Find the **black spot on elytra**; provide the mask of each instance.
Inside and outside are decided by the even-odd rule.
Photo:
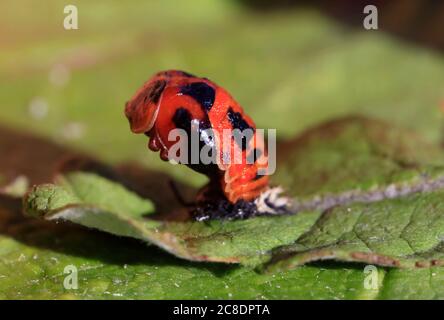
[[[185,130],[188,135],[191,131],[191,116],[190,112],[186,109],[182,107],[179,107],[175,112],[174,116],[173,116],[172,120],[176,127]]]
[[[213,105],[215,98],[215,89],[209,85],[204,82],[194,82],[181,87],[180,93],[190,96],[198,102],[202,107],[206,111],[210,111]]]
[[[236,112],[231,108],[233,107],[229,107],[228,112],[227,111],[228,118],[231,124],[233,129],[238,129],[242,131],[246,130],[247,129],[255,129],[249,125],[240,112]]]
[[[254,148],[247,157],[247,159],[248,163],[252,164],[256,162],[258,158],[260,158],[262,156],[262,152],[260,149]]]
[[[160,81],[156,81],[149,91],[146,97],[145,98],[145,102],[147,99],[151,102],[155,104],[157,104],[160,98],[160,97],[166,86],[166,81],[162,80],[158,80]]]
[[[200,139],[199,142],[199,156],[198,154],[199,163],[192,163],[191,148],[191,136],[192,138],[191,129],[192,116],[187,109],[183,107],[179,107],[176,111],[172,119],[172,120],[176,127],[185,130],[187,134],[188,140],[188,153],[187,158],[188,162],[187,166],[196,171],[205,174],[208,176],[216,176],[218,172],[218,168],[216,164],[204,164],[200,162],[200,152],[204,145],[210,145],[212,148],[210,152],[209,151],[210,156],[215,156],[215,147],[213,139]],[[204,119],[199,121],[199,137],[202,137],[203,131],[212,127],[208,119]]]
[[[240,112],[235,112],[231,106],[228,110],[227,115],[230,122],[234,131],[233,133],[233,137],[235,141],[242,150],[246,150],[249,143],[254,134],[254,128],[249,125]],[[244,131],[248,129],[250,131]]]

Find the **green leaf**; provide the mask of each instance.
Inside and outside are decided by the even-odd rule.
[[[395,127],[385,122],[356,116],[352,116],[340,119],[333,120],[309,130],[294,140],[280,144],[277,152],[278,156],[277,172],[272,178],[277,183],[281,185],[292,195],[296,197],[301,208],[323,208],[322,203],[333,205],[368,199],[375,201],[389,196],[396,197],[406,193],[420,191],[415,189],[424,184],[441,176],[444,171],[444,154],[440,148],[429,143],[416,134],[408,130]]]
[[[66,220],[121,236],[131,237],[154,244],[179,257],[190,260],[257,265],[272,258],[271,264],[279,269],[293,267],[311,261],[329,259],[368,262],[385,266],[415,266],[440,264],[441,255],[437,252],[428,252],[439,244],[444,227],[437,223],[434,230],[434,238],[420,249],[412,249],[410,242],[402,232],[409,232],[408,237],[424,240],[427,228],[411,227],[409,217],[425,224],[432,213],[426,203],[433,203],[436,220],[440,218],[439,195],[423,193],[444,186],[441,167],[424,155],[441,155],[440,151],[424,143],[411,133],[392,128],[380,122],[359,118],[353,118],[332,122],[309,132],[291,144],[291,148],[285,158],[287,162],[280,170],[289,171],[292,164],[299,170],[292,174],[302,179],[292,180],[292,184],[287,187],[292,191],[305,184],[311,174],[319,185],[319,177],[324,177],[325,186],[319,188],[319,193],[312,195],[307,191],[295,200],[295,212],[301,209],[311,209],[293,215],[261,217],[240,221],[182,222],[161,221],[146,216],[154,210],[150,203],[116,183],[93,174],[77,172],[58,177],[56,185],[36,186],[25,199],[26,212],[50,220]],[[321,215],[322,211],[334,205],[339,207]],[[357,232],[359,228],[371,231],[361,235]],[[352,206],[351,202],[369,202],[365,205],[359,204]],[[385,198],[399,198],[403,199],[380,201]],[[345,188],[350,185],[356,186],[351,191]],[[414,207],[417,211],[414,217],[411,213]],[[377,245],[369,247],[374,239]],[[433,197],[426,202],[423,197]],[[314,159],[320,159],[320,166]],[[404,224],[410,225],[405,231]]]
[[[19,202],[0,197],[0,299],[231,299],[381,299],[444,298],[444,268],[414,269],[390,269],[378,268],[379,281],[376,289],[365,289],[364,284],[367,275],[360,265],[322,264],[303,266],[296,269],[277,273],[260,274],[248,268],[222,264],[194,263],[178,259],[153,247],[148,247],[138,242],[88,230],[74,225],[58,224],[21,216]],[[63,272],[68,265],[78,268],[78,289],[66,289],[63,284],[69,273]]]
[[[368,291],[362,285],[365,274],[358,268],[343,266],[320,267],[314,266],[306,266],[286,272],[273,274],[260,274],[249,268],[226,264],[195,263],[176,258],[152,246],[148,247],[141,242],[92,231],[75,225],[59,224],[29,217],[23,217],[20,213],[20,204],[16,200],[0,198],[0,299],[281,299],[310,299],[314,298],[335,299],[356,299],[373,297],[379,290]],[[64,287],[64,281],[72,272],[64,272],[67,266],[77,268],[78,289],[69,289]]]
[[[440,267],[432,267],[434,268],[420,269],[392,269],[385,274],[384,279],[384,283],[378,295],[378,299],[444,299],[444,268]]]
[[[426,267],[444,265],[444,191],[416,194],[403,198],[387,200],[369,204],[357,204],[335,208],[325,213],[309,231],[296,240],[294,244],[277,249],[273,254],[272,262],[268,266],[269,270],[279,270],[291,268],[312,261],[330,259],[359,262],[394,267]]]
[[[159,220],[150,201],[142,198],[117,183],[91,173],[75,172],[57,177],[56,184],[35,186],[24,201],[26,213],[50,220],[67,220],[89,227],[154,244],[177,256],[188,260],[238,263],[255,266],[266,261],[269,273],[259,274],[246,267],[199,264],[176,260],[151,248],[117,239],[111,240],[101,248],[98,239],[70,239],[63,243],[77,252],[79,246],[90,241],[98,248],[97,255],[85,248],[87,259],[79,259],[86,267],[82,270],[90,294],[75,293],[72,297],[105,297],[107,293],[132,297],[135,292],[142,297],[176,297],[170,292],[168,296],[163,290],[177,288],[177,298],[212,297],[266,298],[275,297],[383,298],[411,296],[413,289],[406,290],[404,296],[396,288],[399,281],[404,281],[413,287],[411,271],[400,271],[394,279],[403,278],[405,273],[407,280],[392,280],[394,284],[387,288],[386,284],[394,270],[378,269],[379,279],[377,289],[365,289],[363,285],[366,275],[359,265],[338,266],[334,265],[300,266],[307,262],[329,259],[362,262],[385,266],[423,267],[441,263],[440,243],[443,229],[441,203],[441,168],[439,163],[440,151],[407,132],[391,128],[381,123],[359,118],[353,118],[332,122],[314,129],[292,143],[295,149],[288,149],[279,170],[288,170],[293,165],[302,179],[290,180],[296,190],[305,190],[300,186],[307,184],[307,190],[296,197],[296,202],[300,207],[304,202],[311,203],[311,210],[288,216],[262,217],[239,221],[177,222]],[[128,263],[135,270],[127,271],[109,264],[108,248],[113,248],[113,254],[130,260],[139,257],[161,256],[160,260]],[[140,282],[124,288],[109,284],[109,280],[95,281],[98,258],[104,276],[119,274],[118,281],[134,276]],[[437,297],[444,296],[444,292],[435,289],[435,283],[444,277],[440,268],[428,268],[436,277],[430,279],[430,291]],[[154,291],[149,293],[137,286],[150,280],[138,278],[141,271],[155,276],[149,286]],[[311,174],[319,184],[319,195],[306,183]],[[322,162],[324,180],[317,179],[315,158]],[[367,146],[379,140],[378,150],[400,150],[395,153],[382,153]],[[351,191],[362,197],[378,193],[382,198],[343,197]],[[372,139],[371,132],[398,137],[393,139]],[[363,171],[372,168],[372,175],[355,173],[353,164]],[[199,293],[190,289],[196,282],[195,277],[201,277]],[[320,155],[336,160],[330,166]],[[242,284],[252,286],[250,291],[242,293]],[[214,279],[213,270],[225,270]],[[173,261],[165,263],[174,265],[173,269],[166,268],[164,260]],[[60,282],[63,276],[60,271],[54,279]],[[221,283],[228,286],[228,290],[218,290]],[[346,190],[349,183],[357,187],[352,190]],[[363,158],[359,161],[348,160],[354,157]],[[332,203],[337,205],[322,213]],[[48,293],[55,289],[48,283]],[[398,139],[406,134],[409,138],[405,140]],[[70,251],[63,248],[60,255]],[[153,284],[160,280],[160,288]],[[190,277],[182,278],[183,271]],[[417,274],[426,277],[420,269]],[[308,290],[307,283],[315,285]],[[275,282],[277,278],[287,283]],[[287,190],[294,192],[290,184]],[[279,172],[274,181],[279,181]]]
[[[332,121],[309,131],[294,141],[281,145],[282,171],[277,177],[293,194],[298,194],[295,206],[297,210],[311,209],[326,210],[309,231],[289,245],[274,250],[273,257],[267,267],[270,271],[292,268],[311,261],[330,259],[369,263],[386,266],[405,267],[423,267],[442,264],[444,256],[441,252],[441,241],[444,236],[444,208],[441,204],[444,197],[442,191],[434,191],[444,188],[443,154],[440,149],[429,144],[419,137],[408,131],[392,127],[383,122],[357,117],[351,117],[336,121]]]
[[[194,222],[171,222],[154,220],[147,217],[147,213],[152,213],[153,209],[150,202],[143,199],[116,183],[91,173],[74,172],[57,178],[58,184],[37,186],[29,193],[25,200],[25,211],[32,216],[40,216],[50,220],[68,220],[89,227],[94,228],[117,235],[135,238],[154,244],[178,256],[189,260],[253,264],[258,262],[274,247],[290,243],[310,227],[320,214],[315,212],[302,213],[298,215],[275,217],[261,217],[240,221],[213,221],[208,223]],[[261,233],[261,237],[256,236]]]

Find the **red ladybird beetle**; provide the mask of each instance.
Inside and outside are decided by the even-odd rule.
[[[171,130],[178,128],[190,133],[192,122],[198,124],[201,139],[200,146],[206,145],[212,147],[220,161],[214,164],[186,163],[190,168],[208,176],[210,180],[209,187],[205,190],[217,190],[232,204],[250,202],[256,199],[269,188],[269,179],[267,174],[259,174],[268,167],[268,157],[263,139],[258,137],[255,124],[228,92],[208,79],[198,77],[182,71],[174,70],[168,70],[156,74],[143,85],[126,105],[125,112],[133,132],[139,134],[145,134],[150,137],[149,148],[154,151],[160,151],[161,160],[168,160],[168,153],[176,141],[169,141],[168,137]],[[223,135],[223,129],[252,130],[253,135],[250,139],[246,138],[240,143],[234,139],[228,140],[229,146],[223,146],[225,139],[217,138],[205,139],[202,135],[205,129],[211,129],[217,132],[219,137]],[[224,160],[225,155],[222,150],[228,150],[233,154],[238,151],[242,158],[241,162],[230,163]],[[247,158],[252,159],[248,163]]]

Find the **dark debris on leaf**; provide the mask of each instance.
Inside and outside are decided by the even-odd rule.
[[[192,210],[192,215],[196,221],[223,220],[239,220],[262,216],[280,215],[289,213],[286,207],[274,207],[272,203],[269,208],[273,208],[274,212],[266,212],[260,211],[254,202],[250,201],[240,200],[233,204],[226,200],[220,200],[218,201],[201,203]]]
[[[254,202],[240,200],[233,204],[226,200],[221,200],[219,201],[211,202],[207,202],[199,204],[192,212],[193,216],[196,221],[219,220],[223,220],[246,219],[260,214]]]

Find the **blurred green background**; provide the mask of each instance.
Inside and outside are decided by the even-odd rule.
[[[226,88],[241,104],[261,128],[276,128],[280,139],[292,137],[307,128],[329,119],[352,113],[386,119],[394,124],[413,128],[432,141],[440,141],[442,118],[438,109],[444,99],[444,60],[441,53],[397,38],[381,30],[367,31],[359,24],[352,27],[313,6],[288,6],[280,10],[254,10],[254,3],[210,0],[166,1],[89,1],[23,0],[19,1],[3,1],[0,5],[2,16],[0,23],[0,127],[35,133],[67,147],[83,151],[111,163],[135,161],[144,165],[168,170],[177,177],[199,185],[203,178],[185,168],[164,163],[146,148],[147,137],[131,135],[123,112],[124,104],[141,84],[155,72],[164,69],[180,69],[209,78]],[[79,30],[63,29],[64,7],[69,3],[78,7]]]

